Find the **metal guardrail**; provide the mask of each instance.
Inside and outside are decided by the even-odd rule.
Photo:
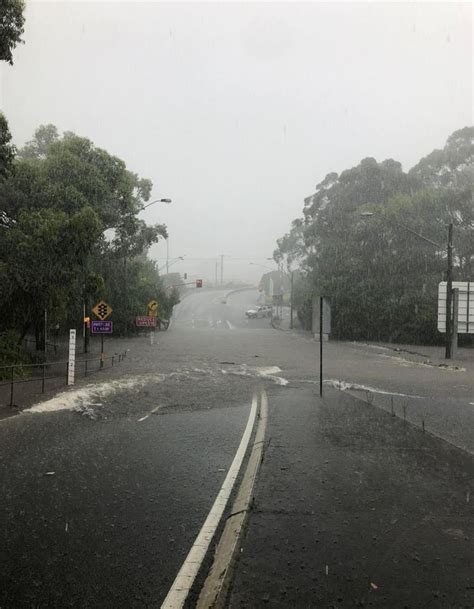
[[[67,385],[69,361],[65,360],[63,361],[39,363],[37,364],[19,364],[0,367],[0,373],[8,379],[0,382],[0,392],[5,388],[9,387],[9,392],[8,405],[12,408],[15,404],[15,385],[24,385],[28,383],[41,383],[41,393],[45,393],[47,381],[58,380],[64,380],[64,385]],[[76,360],[75,365],[75,371],[76,377],[82,372],[84,377],[99,371],[106,367],[106,363],[110,362],[110,367],[121,362],[126,358],[127,352],[126,351],[107,357],[102,357]],[[20,369],[23,373],[28,368],[32,368],[32,374],[26,378],[21,377],[21,374],[16,374]],[[39,374],[34,374],[35,370],[39,370]],[[98,366],[94,364],[98,362]]]

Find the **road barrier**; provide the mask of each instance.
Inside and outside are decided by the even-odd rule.
[[[57,388],[68,384],[69,360],[53,362],[47,362],[35,364],[20,364],[0,367],[0,378],[7,379],[0,382],[0,405],[6,405],[11,407],[18,406],[14,400],[26,398],[39,393],[44,394],[47,389]],[[75,365],[75,371],[76,377],[80,375],[86,377],[121,362],[126,358],[127,352],[125,351],[105,358],[101,357],[76,360]],[[18,388],[23,389],[19,393]],[[30,387],[34,388],[28,391]]]

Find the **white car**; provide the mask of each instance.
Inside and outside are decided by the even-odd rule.
[[[272,313],[272,306],[268,305],[262,305],[252,309],[247,310],[245,314],[248,318],[258,318],[271,317]]]

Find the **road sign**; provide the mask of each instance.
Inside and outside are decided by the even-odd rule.
[[[135,319],[135,323],[137,327],[156,327],[156,316],[137,316]]]
[[[113,334],[113,321],[101,321],[93,320],[91,323],[91,332],[94,334]]]
[[[102,321],[106,319],[110,316],[112,312],[112,308],[105,301],[101,300],[93,307],[92,312]]]
[[[151,300],[148,304],[147,306],[148,310],[148,316],[152,317],[156,317],[158,315],[159,305],[158,301],[154,300]]]
[[[458,334],[474,334],[474,282],[460,282],[452,281],[452,288],[459,290],[457,329]],[[447,286],[446,282],[440,282],[438,292],[438,330],[444,334],[446,331],[446,298]]]

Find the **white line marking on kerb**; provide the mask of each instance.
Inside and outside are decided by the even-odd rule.
[[[196,539],[161,606],[161,609],[179,609],[183,606],[206,554],[210,543],[214,535],[223,513],[236,480],[249,443],[255,421],[257,409],[257,395],[253,394],[252,405],[247,424],[238,449],[223,484],[207,517]]]

